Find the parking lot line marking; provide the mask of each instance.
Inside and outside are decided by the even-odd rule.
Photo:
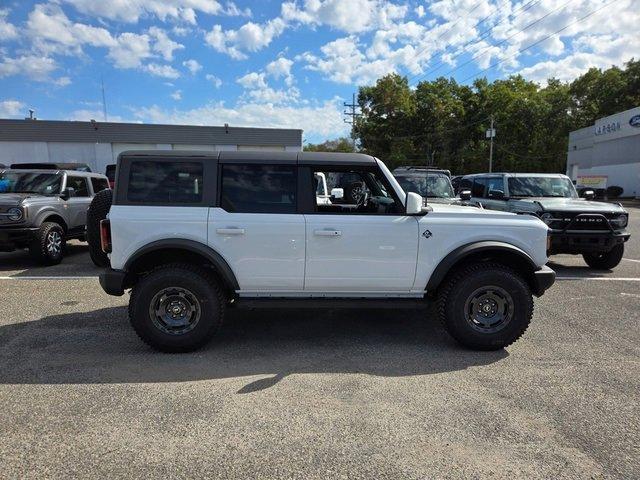
[[[640,260],[625,258],[622,259],[628,261],[632,262],[639,263],[640,263]]]
[[[92,275],[90,276],[0,276],[0,280],[74,280],[89,279],[98,278],[98,275]]]
[[[598,281],[621,281],[640,282],[640,278],[634,277],[584,277],[567,276],[563,277],[556,277],[556,280],[572,280],[577,281],[575,280]]]

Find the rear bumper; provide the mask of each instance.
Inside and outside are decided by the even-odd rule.
[[[547,266],[543,266],[538,270],[534,272],[532,289],[534,294],[537,296],[543,295],[545,291],[553,285],[555,281],[556,275],[555,271]]]
[[[35,237],[36,232],[40,229],[36,227],[13,227],[9,228],[5,227],[0,227],[0,251],[11,251],[17,248],[21,248],[29,244]]]
[[[616,232],[607,231],[599,232],[555,232],[551,231],[549,235],[551,242],[548,254],[557,254],[561,253],[576,254],[594,252],[608,252],[615,246],[625,242],[630,238],[630,234],[626,231]]]
[[[99,281],[102,288],[107,294],[115,296],[123,296],[125,288],[126,271],[114,270],[109,268],[99,275]]]

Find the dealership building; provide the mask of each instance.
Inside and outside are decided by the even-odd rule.
[[[0,164],[44,162],[76,162],[88,164],[93,171],[104,173],[106,165],[115,163],[119,153],[128,150],[191,150],[212,151],[229,150],[302,151],[302,130],[293,129],[252,128],[221,126],[157,125],[151,124],[65,121],[21,120],[0,119]]]
[[[617,186],[623,188],[622,196],[640,198],[640,106],[633,109],[600,119],[592,126],[575,131],[570,133],[569,140],[567,164],[567,175],[576,181],[576,185],[598,188]]]

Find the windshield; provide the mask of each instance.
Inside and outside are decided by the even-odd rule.
[[[454,194],[449,177],[438,174],[434,174],[425,176],[419,175],[405,176],[401,175],[397,176],[397,180],[405,192],[414,192],[424,197],[439,198],[452,198]]]
[[[0,193],[35,193],[45,195],[59,194],[61,189],[62,178],[60,174],[52,173],[18,172],[5,172],[0,174]]]
[[[577,198],[578,196],[572,183],[568,178],[558,177],[535,177],[512,177],[508,179],[509,195],[512,197],[549,197],[572,198]]]

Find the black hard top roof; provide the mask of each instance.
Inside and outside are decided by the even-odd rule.
[[[555,178],[566,177],[566,174],[556,173],[520,173],[498,172],[493,172],[491,173],[480,173],[464,175],[463,179],[464,178],[489,177],[540,177]]]
[[[354,153],[308,152],[264,151],[196,151],[174,150],[135,150],[122,152],[120,157],[159,157],[172,158],[176,157],[183,158],[208,158],[215,159],[221,163],[244,163],[249,162],[253,163],[272,162],[306,165],[361,165],[376,166],[375,158],[366,154]]]

